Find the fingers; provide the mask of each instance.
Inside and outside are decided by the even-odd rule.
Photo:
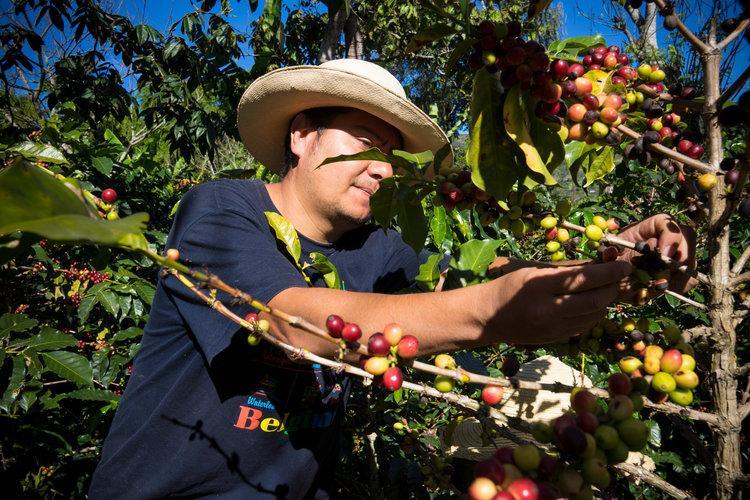
[[[550,286],[549,291],[556,295],[572,294],[592,290],[617,283],[632,272],[632,264],[622,261],[614,261],[606,263],[544,270],[545,274],[553,280],[544,284]]]

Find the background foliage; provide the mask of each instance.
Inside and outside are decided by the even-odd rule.
[[[456,37],[430,44],[431,31],[453,29],[467,20],[474,24],[485,16],[480,8],[463,17],[460,1],[440,9],[416,0],[351,3],[304,1],[291,10],[277,1],[259,2],[204,1],[164,32],[131,21],[92,2],[60,0],[15,0],[0,24],[2,80],[0,154],[20,151],[96,193],[111,186],[121,195],[116,207],[121,216],[143,211],[152,217],[146,236],[153,248],[162,249],[179,198],[194,184],[220,177],[257,177],[271,182],[274,178],[248,156],[237,139],[235,109],[240,94],[253,79],[278,66],[318,63],[332,15],[348,6],[356,10],[363,57],[383,63],[405,83],[409,95],[454,137],[459,165],[463,160],[472,75],[464,60],[450,60]],[[83,496],[131,368],[153,296],[157,269],[148,261],[112,249],[62,247],[24,235],[19,244],[0,241],[0,279],[4,291],[0,299],[0,471],[11,496]],[[471,478],[471,464],[455,460],[449,464],[440,457],[439,431],[456,418],[453,407],[400,392],[380,399],[360,389],[352,400],[340,486],[348,497],[448,494],[448,480],[463,489]],[[563,175],[553,197],[573,199],[577,205],[571,220],[590,220],[594,213],[605,213],[628,223],[658,212],[668,212],[699,228],[703,220],[668,175],[633,162],[619,161],[609,187],[596,183],[584,189]],[[428,246],[435,251],[451,251],[459,269],[487,245],[496,247],[496,253],[541,260],[543,244],[531,238],[516,239],[495,225],[483,228],[473,210],[451,211],[429,204]],[[686,434],[681,417],[657,415],[648,452],[657,463],[657,472],[676,484],[694,484],[700,497],[712,467],[711,449],[705,446],[707,428]],[[461,356],[462,365],[497,376],[503,356],[514,353],[523,360],[546,354],[544,349],[518,352],[503,344]],[[708,323],[706,317],[669,300],[659,300],[644,311],[653,319],[668,318],[685,327]],[[576,367],[584,361],[588,376],[600,384],[612,368],[604,357],[574,355],[565,360]],[[557,38],[560,12],[550,11],[531,28],[531,37],[547,43]],[[242,34],[226,21],[233,9],[264,9],[259,19]],[[497,20],[517,19],[527,4],[513,0],[491,15]],[[611,493],[630,493],[656,497],[657,493],[621,483]],[[113,60],[121,62],[138,85],[131,94]],[[736,234],[733,252],[750,244],[750,226]],[[746,147],[740,139],[728,137],[727,147],[737,153]],[[392,430],[395,421],[406,421],[415,434]],[[251,51],[256,65],[246,70],[238,62]],[[740,334],[739,358],[747,358],[747,345]],[[695,442],[685,448],[685,435]]]

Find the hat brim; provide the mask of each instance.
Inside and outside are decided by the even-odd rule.
[[[294,66],[273,71],[255,80],[245,91],[238,106],[238,127],[241,139],[248,150],[261,164],[278,173],[283,167],[285,138],[292,120],[298,113],[307,109],[323,107],[348,107],[362,110],[383,120],[398,130],[402,134],[404,150],[415,153],[429,150],[435,153],[449,142],[443,131],[424,112],[411,102],[368,79],[342,70],[315,66]],[[441,165],[452,165],[453,155],[452,149]]]

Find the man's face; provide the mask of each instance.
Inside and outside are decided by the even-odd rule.
[[[334,225],[348,229],[364,224],[370,217],[370,198],[379,187],[380,181],[393,175],[391,164],[383,162],[364,160],[331,163],[317,168],[326,158],[357,153],[376,147],[386,153],[401,147],[400,134],[392,127],[380,119],[363,111],[354,110],[336,115],[329,127],[318,134],[314,131],[309,133],[300,151],[295,151],[299,158],[296,175],[306,199],[306,208],[331,221]]]

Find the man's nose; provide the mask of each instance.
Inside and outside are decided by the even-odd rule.
[[[371,161],[368,167],[368,174],[379,181],[391,177],[393,174],[393,169],[390,163],[378,161]]]

